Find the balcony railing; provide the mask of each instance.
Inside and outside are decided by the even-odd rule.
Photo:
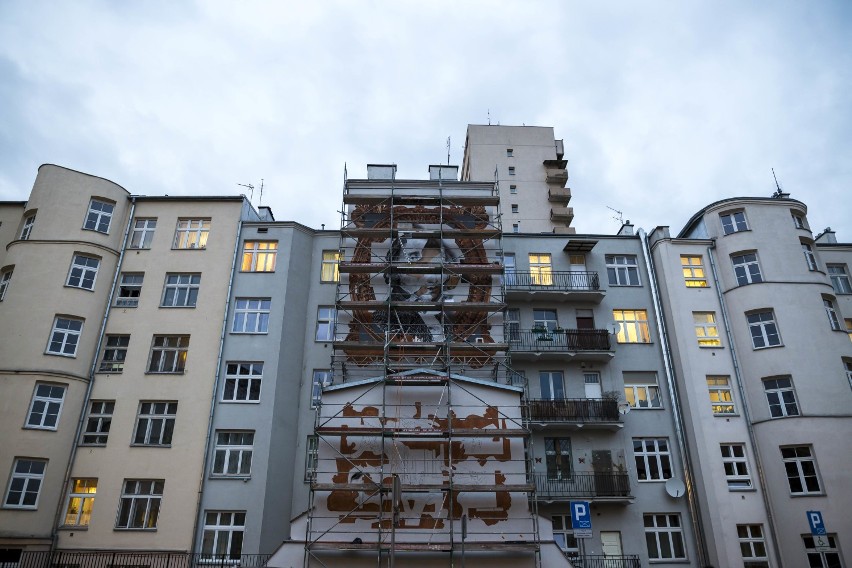
[[[76,568],[111,568],[143,566],[147,568],[261,568],[265,566],[271,556],[267,554],[232,554],[221,555],[180,553],[142,552],[132,552],[116,550],[87,551],[83,552],[58,550],[53,552],[47,551],[22,551],[16,562],[8,562],[3,565],[19,568],[54,568],[58,566],[72,566]]]
[[[550,329],[517,330],[509,328],[506,332],[510,349],[516,351],[550,352],[555,351],[610,351],[609,332],[604,329]]]
[[[512,272],[505,274],[504,281],[507,290],[543,291],[587,291],[600,289],[599,278],[597,272],[574,272],[568,271],[552,272]]]
[[[540,499],[586,498],[603,497],[619,497],[626,498],[630,496],[630,488],[628,473],[594,473],[574,474],[569,477],[560,479],[556,475],[549,473],[533,473],[537,496]]]
[[[526,399],[529,420],[539,422],[619,422],[621,416],[618,411],[618,402],[613,399],[560,399],[556,400],[534,399]]]
[[[641,568],[641,561],[637,555],[624,555],[620,556],[604,555],[578,555],[566,554],[566,556],[575,568]]]

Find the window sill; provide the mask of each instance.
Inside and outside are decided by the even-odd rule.
[[[206,250],[206,246],[204,247],[172,247],[171,250],[176,251],[201,251]]]
[[[185,375],[187,371],[183,370],[178,371],[147,371],[143,374],[148,375]]]
[[[737,413],[713,413],[713,416],[719,418],[723,418],[737,417],[741,416]]]
[[[46,355],[63,357],[70,358],[76,358],[76,353],[72,354],[57,353],[48,351],[45,351],[44,354]]]
[[[93,448],[96,447],[105,447],[108,445],[105,443],[79,443],[78,446],[83,447]]]
[[[720,345],[699,345],[699,348],[704,349],[724,349],[724,346]]]
[[[728,236],[740,233],[752,232],[751,231],[750,227],[745,229],[737,230],[725,233],[723,228],[723,236]]]
[[[239,273],[242,274],[274,274],[275,270],[262,271],[260,270],[240,270]]]
[[[168,309],[195,309],[196,307],[195,305],[187,306],[172,306],[160,305],[159,308]]]
[[[759,347],[753,347],[753,351],[757,351],[769,349],[778,348],[784,347],[784,344],[777,344],[779,345],[774,345]]]
[[[253,477],[249,474],[245,475],[233,475],[212,473],[209,475],[209,479],[214,480],[237,480],[247,482]]]
[[[88,531],[88,525],[62,525],[58,527],[57,526],[57,530],[70,531]]]
[[[28,425],[24,425],[21,429],[30,430],[55,431],[59,429],[56,427],[36,426]]]
[[[97,229],[90,229],[82,226],[81,230],[98,233],[101,234],[105,235],[109,235],[109,231],[101,231]]]
[[[262,401],[258,400],[221,400],[220,402],[223,404],[258,404]]]
[[[131,443],[129,447],[146,448],[163,448],[167,449],[172,447],[171,444],[155,444],[135,443]]]
[[[792,498],[796,498],[817,497],[826,497],[826,492],[814,492],[812,493],[791,493],[790,496]]]
[[[130,246],[126,248],[129,250],[137,250],[135,251],[144,250],[151,250],[151,248],[150,246],[146,247],[134,247]]]
[[[618,342],[617,340],[616,344],[619,345],[651,345],[654,343],[652,342]]]
[[[132,528],[118,527],[114,527],[113,531],[128,532],[157,532],[157,527],[151,528]]]
[[[123,374],[123,370],[100,370],[96,371],[96,373],[97,374],[107,375],[112,374]]]
[[[94,289],[90,289],[78,286],[74,286],[67,284],[64,285],[65,288],[76,289],[85,291],[94,293]]]
[[[38,507],[36,506],[24,506],[12,505],[4,504],[0,509],[16,510],[21,511],[37,511]]]
[[[756,488],[752,486],[753,487],[733,487],[729,486],[728,488],[730,492],[744,493],[745,492],[756,492]]]

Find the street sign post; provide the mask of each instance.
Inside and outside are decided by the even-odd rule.
[[[827,535],[827,531],[820,511],[806,511],[807,516],[816,551],[823,552],[832,550]]]
[[[592,533],[591,515],[590,506],[590,502],[586,501],[572,501],[570,504],[571,520],[574,538],[592,538]]]

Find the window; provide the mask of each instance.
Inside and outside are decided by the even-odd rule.
[[[614,321],[620,325],[616,336],[618,343],[650,343],[649,329],[646,310],[613,310]]]
[[[549,400],[561,400],[565,398],[563,375],[562,371],[539,371],[540,387],[540,395],[542,399]]]
[[[147,373],[184,373],[186,362],[190,340],[190,336],[186,335],[155,335],[153,339],[150,359]]]
[[[842,331],[841,325],[833,301],[830,299],[823,297],[823,303],[825,310],[827,316],[830,324],[831,329],[835,331]]]
[[[821,493],[821,490],[811,446],[797,446],[793,447],[782,447],[781,452],[791,494],[797,495]]]
[[[763,385],[765,390],[771,417],[774,418],[799,415],[799,411],[795,394],[793,387],[791,378],[787,377],[779,377],[781,378],[763,379]]]
[[[36,217],[37,216],[33,214],[27,217],[26,216],[20,235],[20,240],[29,240]]]
[[[810,244],[802,242],[801,245],[806,261],[809,270],[814,271],[818,270],[817,261],[812,248]]]
[[[510,194],[517,194],[517,185],[510,185],[509,191],[510,189]]]
[[[813,535],[803,535],[804,544],[808,561],[808,566],[812,568],[842,568],[840,552],[836,540],[836,535],[829,534],[820,538],[827,546],[817,548]]]
[[[116,529],[156,529],[165,480],[125,480],[123,486],[119,509],[116,524]]]
[[[107,335],[105,344],[104,353],[98,371],[110,373],[122,373],[124,362],[125,361],[130,337],[129,335]]]
[[[706,277],[703,264],[703,257],[700,255],[680,255],[681,262],[684,279],[687,287],[708,287],[708,283]]]
[[[791,210],[791,215],[795,228],[799,229],[803,229],[807,230],[808,228],[806,224],[804,215],[803,214],[793,210]]]
[[[556,310],[546,309],[533,309],[533,331],[543,330],[542,331],[552,332],[558,326],[557,319],[557,314]]]
[[[341,256],[338,251],[333,251],[327,250],[322,252],[321,279],[322,282],[339,282],[339,264]]]
[[[64,318],[56,316],[47,349],[48,354],[67,356],[72,357],[76,356],[76,351],[82,330],[83,324],[83,320]]]
[[[850,341],[852,341],[852,319],[848,318],[847,318],[845,319],[844,320],[845,324],[847,333],[849,337]]]
[[[547,473],[548,480],[569,480],[571,477],[571,442],[570,438],[549,438],[545,437],[545,450]]]
[[[311,481],[316,479],[317,468],[318,466],[318,457],[319,437],[315,435],[309,435],[306,440],[306,450],[305,473],[305,481]]]
[[[109,232],[110,225],[114,208],[114,204],[108,203],[94,199],[92,199],[90,203],[84,225],[84,229],[100,232],[105,234]]]
[[[224,558],[240,561],[241,556],[244,529],[245,525],[245,512],[236,512],[206,511],[201,550],[202,558],[214,558],[218,561]]]
[[[513,225],[512,223],[512,232],[515,233],[519,233],[519,225],[518,223],[514,223]]]
[[[217,431],[212,470],[213,475],[244,477],[250,475],[252,460],[254,435],[253,431],[246,432],[230,431]]]
[[[327,307],[321,306],[318,308],[316,334],[316,341],[332,341],[334,338],[334,331],[335,309],[332,307]]]
[[[178,402],[171,402],[150,401],[152,402],[140,402],[132,445],[166,446],[171,444]]]
[[[13,274],[13,267],[9,267],[0,272],[0,301],[4,301],[6,293]]]
[[[506,156],[509,157],[513,157],[513,149],[511,148],[507,148],[506,151]]]
[[[847,378],[850,385],[850,388],[852,388],[852,360],[846,360],[845,362],[844,360],[844,365],[846,373]]]
[[[667,438],[633,438],[633,448],[638,480],[643,481],[662,481],[672,477],[671,456]]]
[[[725,475],[727,483],[729,489],[750,489],[752,484],[748,470],[748,466],[744,444],[721,444],[720,448]]]
[[[47,461],[22,458],[16,458],[12,469],[12,473],[4,502],[4,507],[36,509],[41,485],[44,479]]]
[[[144,274],[140,273],[122,273],[121,276],[118,293],[115,303],[116,307],[137,307],[144,278]]]
[[[553,536],[555,542],[563,552],[570,556],[573,555],[579,555],[579,544],[578,539],[574,537],[572,526],[571,516],[566,515],[553,515],[551,519],[552,522]]]
[[[534,285],[544,285],[549,286],[553,284],[552,275],[551,255],[543,253],[530,253],[529,259],[531,282]]]
[[[176,249],[202,249],[206,248],[210,226],[210,220],[198,219],[180,219],[177,224],[173,246]]]
[[[712,412],[717,415],[722,415],[735,414],[735,406],[733,400],[732,392],[728,376],[707,376],[706,380],[708,388]]]
[[[837,294],[852,294],[852,284],[850,284],[850,279],[845,265],[835,264],[826,266],[834,289]],[[0,298],[2,298],[2,293],[0,293]]]
[[[99,400],[90,401],[89,411],[81,441],[82,445],[106,445],[111,425],[111,421],[114,410],[115,401]]]
[[[64,526],[76,526],[85,527],[89,525],[90,520],[97,487],[98,479],[86,479],[78,478],[71,480],[71,487],[66,507],[65,515],[62,524]]]
[[[151,248],[151,244],[154,236],[157,223],[157,218],[149,219],[136,219],[133,224],[129,248],[134,249],[147,249]]]
[[[243,251],[241,266],[240,270],[244,272],[275,272],[278,243],[274,241],[245,241]]]
[[[228,362],[226,366],[226,374],[222,402],[250,402],[259,401],[263,369],[263,362]]]
[[[519,213],[519,208],[518,204],[511,204],[511,213],[515,214]]]
[[[503,253],[503,263],[505,283],[508,286],[516,285],[518,283],[518,279],[516,275],[516,259],[514,253]]]
[[[754,349],[781,345],[780,337],[774,319],[773,311],[764,311],[747,315],[748,322],[752,339]]]
[[[45,429],[56,430],[63,403],[66,387],[62,385],[54,385],[37,382],[31,403],[25,427],[35,429]]]
[[[623,372],[625,386],[624,387],[625,398],[632,408],[662,408],[662,401],[660,397],[659,387],[657,383],[657,377],[655,373],[647,372]]]
[[[721,342],[719,338],[715,312],[693,312],[694,325],[699,347],[712,347],[721,346]]]
[[[636,255],[606,255],[605,257],[608,279],[610,286],[639,286],[640,284],[637,261]]]
[[[508,168],[508,175],[510,176],[514,176],[515,174],[515,167],[511,166],[509,167]]]
[[[748,227],[745,216],[744,211],[737,211],[735,212],[721,214],[720,217],[724,234],[727,235],[736,232],[744,231],[748,230]]]
[[[768,568],[769,566],[765,540],[762,525],[737,525],[737,531],[740,549],[745,568]]]
[[[740,286],[755,283],[759,283],[763,281],[758,261],[755,253],[746,253],[744,254],[731,256],[733,266],[738,285]]]
[[[259,299],[241,298],[237,298],[235,306],[234,319],[232,330],[233,333],[267,333],[268,329],[271,306],[271,300],[267,298]]]
[[[520,340],[520,310],[516,308],[510,308],[506,310],[504,322],[505,329],[504,330],[504,334],[509,341],[516,341]]]
[[[68,277],[66,282],[66,286],[79,288],[93,291],[94,287],[99,265],[99,259],[82,255],[75,254],[73,258]]]
[[[322,392],[323,387],[331,385],[333,380],[331,370],[313,370],[311,407],[317,407],[321,402]]]
[[[647,547],[650,560],[686,560],[686,554],[680,518],[680,514],[644,514],[644,523]]]
[[[196,306],[200,283],[201,274],[167,274],[166,277],[161,305],[161,307],[194,307]]]

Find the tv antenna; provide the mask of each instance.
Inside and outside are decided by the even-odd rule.
[[[771,168],[776,187],[776,192],[772,194],[774,198],[779,198],[782,194],[783,192],[777,179],[777,177],[774,171],[774,168]]]
[[[449,167],[450,163],[451,141],[451,137],[448,137],[447,140],[446,144],[447,148],[447,164]]]
[[[612,218],[617,221],[622,225],[624,224],[623,217],[623,212],[609,206],[605,206],[609,209],[617,214],[617,216],[613,216]]]
[[[250,192],[250,201],[254,200],[253,199],[253,194],[255,187],[253,184],[243,184],[239,183],[236,185],[248,188]],[[260,195],[258,206],[262,205],[263,193],[264,184],[264,180],[262,177],[259,191]]]
[[[490,109],[487,109],[487,113],[488,125],[491,125]]]

